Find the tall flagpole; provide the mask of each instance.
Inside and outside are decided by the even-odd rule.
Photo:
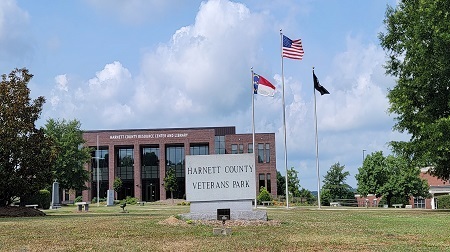
[[[256,162],[255,159],[256,159],[255,152],[255,132],[254,113],[254,77],[253,66],[251,69],[251,86],[252,94],[251,92],[252,102],[252,145],[254,158],[254,162]],[[257,208],[257,197],[255,192],[255,208]],[[258,175],[255,172],[255,176],[256,176]],[[258,187],[256,190],[258,191]],[[256,177],[255,178],[256,181]]]
[[[100,185],[99,168],[99,161],[100,157],[99,148],[99,137],[98,133],[96,137],[97,143],[96,159],[97,173],[97,205],[99,208],[99,199]]]
[[[316,94],[314,85],[313,84],[314,102],[314,109],[315,127],[315,135],[316,153],[316,162],[317,180],[318,199],[318,206],[319,210],[321,208],[320,189],[320,175],[319,168],[318,149],[318,132],[317,121],[316,102]],[[314,75],[314,66],[313,68],[313,77]]]
[[[280,29],[280,40],[281,58],[282,78],[282,95],[283,115],[283,120],[284,140],[284,147],[285,169],[286,173],[285,182],[286,202],[286,208],[289,208],[289,201],[288,182],[288,178],[287,157],[287,151],[286,130],[285,109],[285,101],[284,80],[284,74],[283,57],[282,48],[283,44],[283,40],[282,29]]]

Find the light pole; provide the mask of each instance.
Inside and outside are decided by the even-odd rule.
[[[363,149],[363,162],[364,164],[365,155],[365,151],[367,150]]]

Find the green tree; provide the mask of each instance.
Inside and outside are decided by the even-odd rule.
[[[399,156],[390,155],[385,158],[380,150],[367,156],[364,161],[363,166],[358,169],[359,173],[355,176],[357,180],[358,186],[357,192],[366,197],[369,194],[373,194],[384,199],[388,205],[392,205],[391,199],[397,199],[401,200],[401,203],[408,201],[411,196],[415,196],[428,197],[428,182],[420,178],[420,169],[413,165],[409,159]]]
[[[122,178],[116,177],[113,183],[113,190],[117,193],[119,193],[123,185],[123,183],[121,179]]]
[[[339,162],[332,165],[324,177],[321,196],[321,201],[324,205],[328,205],[332,200],[341,199],[353,199],[354,197],[351,186],[345,183],[346,178],[351,174],[347,171],[343,172],[346,166],[341,166]]]
[[[300,181],[298,177],[298,171],[295,170],[294,167],[291,167],[291,168],[287,170],[288,182],[288,192],[294,197],[300,197]]]
[[[300,193],[300,197],[306,200],[307,203],[311,205],[315,203],[316,199],[316,198],[312,193],[312,192],[307,189],[303,188],[302,188],[299,193]]]
[[[404,155],[415,161],[421,166],[434,166],[430,173],[445,180],[450,180],[450,140],[448,132],[450,131],[450,6],[449,0],[439,0],[427,1],[421,0],[411,1],[401,0],[396,8],[388,7],[384,23],[387,31],[379,35],[381,45],[387,53],[386,72],[397,78],[397,84],[389,91],[388,96],[390,104],[389,112],[396,115],[396,123],[393,129],[410,134],[410,140],[406,142],[391,142],[394,153]]]
[[[32,101],[30,97],[30,91],[27,86],[33,76],[27,69],[15,69],[8,75],[3,74],[0,84],[0,206],[10,205],[16,196],[24,199],[33,195],[52,182],[52,177],[51,168],[53,164],[52,142],[50,138],[46,137],[43,129],[36,129],[35,122],[40,116],[45,99],[42,96]]]
[[[84,167],[85,164],[91,161],[91,149],[82,145],[86,142],[85,141],[82,136],[81,123],[75,119],[70,121],[49,119],[45,126],[45,134],[53,139],[55,150],[57,157],[52,169],[54,178],[59,182],[61,188],[78,190],[79,191],[87,189],[86,182],[90,180],[90,174]]]
[[[170,191],[171,193],[172,205],[173,203],[173,198],[174,200],[173,193],[173,192],[177,190],[178,188],[177,180],[174,167],[170,167],[166,172],[166,175],[164,179],[164,186],[166,191]]]
[[[277,195],[285,195],[285,187],[286,179],[284,175],[283,177],[279,171],[278,170],[277,173]]]

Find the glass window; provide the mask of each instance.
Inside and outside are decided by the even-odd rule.
[[[265,183],[265,174],[261,173],[259,175],[259,187],[257,188],[261,189],[261,187],[265,187],[266,186]]]
[[[166,171],[170,169],[172,167],[175,169],[176,177],[184,177],[184,155],[184,146],[170,146],[166,148],[166,158],[167,160],[166,165],[167,163]]]
[[[271,193],[271,175],[272,174],[268,173],[266,174],[267,184],[266,188],[269,193]]]
[[[232,144],[231,147],[231,154],[238,154],[238,145],[236,144]]]
[[[225,136],[215,136],[215,154],[226,154],[225,141]]]
[[[251,143],[249,144],[248,145],[248,153],[253,153],[253,144]]]
[[[264,161],[264,144],[258,144],[258,163],[263,163]]]
[[[268,163],[270,162],[270,145],[271,144],[267,143],[265,145],[265,162]]]
[[[244,153],[244,148],[243,144],[239,144],[239,152],[237,153],[241,154]]]
[[[414,197],[414,208],[425,208],[425,199],[421,197]]]
[[[174,194],[174,198],[183,198],[185,195],[185,160],[184,145],[178,145],[176,146],[166,146],[166,172],[171,168],[175,169],[175,174],[177,178],[177,184],[178,190]],[[171,191],[166,191],[166,197],[170,197]]]
[[[132,148],[119,148],[117,152],[117,176],[119,177],[123,180],[133,180],[134,172],[133,165],[134,167],[134,158],[133,153],[134,149]]]
[[[160,152],[159,147],[155,146],[156,147],[146,147],[142,148],[142,157],[141,155],[142,161],[142,172],[142,178],[144,179],[155,178],[159,178],[159,160]]]
[[[190,155],[208,155],[209,153],[209,146],[206,144],[191,144],[190,149]]]
[[[109,158],[107,146],[103,148],[98,149],[100,150],[95,150],[91,152],[92,160],[91,164],[92,176],[93,181],[97,180],[97,164],[99,169],[99,176],[101,181],[108,181],[109,177]],[[98,160],[98,164],[97,163],[97,159]]]

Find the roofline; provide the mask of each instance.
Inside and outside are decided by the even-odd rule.
[[[83,130],[83,133],[91,133],[108,132],[112,132],[135,131],[158,131],[177,130],[198,130],[213,129],[217,129],[234,128],[235,130],[235,126],[220,126],[218,127],[198,127],[178,128],[166,128],[146,129],[117,129],[111,130],[113,129],[105,130]]]

